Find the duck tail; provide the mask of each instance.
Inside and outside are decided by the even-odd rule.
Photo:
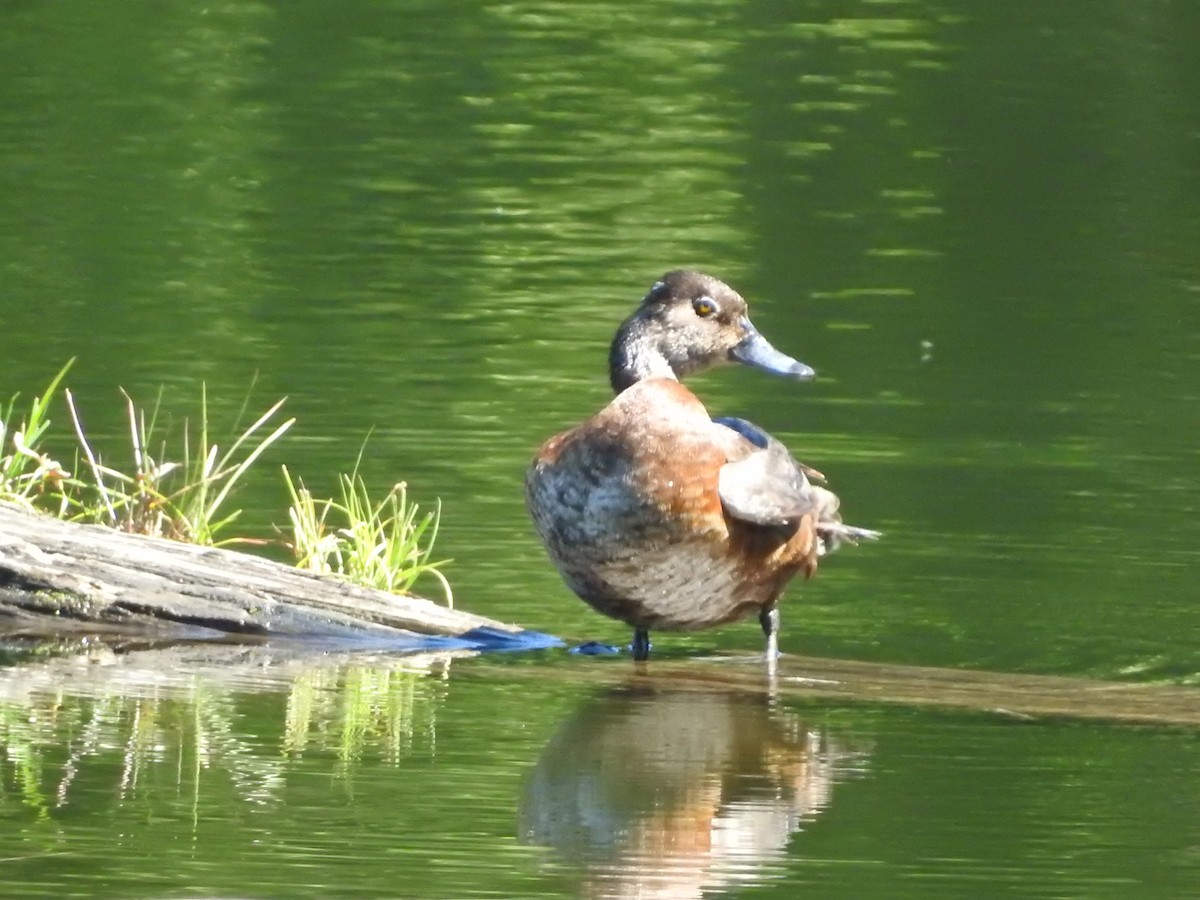
[[[825,489],[814,485],[809,488],[815,495],[817,503],[817,518],[818,553],[823,556],[834,551],[844,542],[855,544],[863,540],[875,540],[881,537],[881,532],[843,523],[839,510],[840,501],[836,495]]]

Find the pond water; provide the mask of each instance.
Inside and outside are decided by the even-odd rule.
[[[35,394],[73,356],[69,382],[97,447],[114,459],[127,452],[120,387],[176,422],[197,412],[202,383],[219,428],[284,396],[298,424],[245,485],[241,530],[265,537],[286,520],[281,463],[327,495],[367,441],[361,472],[380,491],[402,478],[417,501],[444,509],[438,546],[460,607],[577,640],[626,641],[628,635],[569,595],[537,545],[521,503],[521,472],[540,441],[607,402],[605,359],[611,332],[664,270],[687,265],[719,275],[745,294],[765,335],[819,372],[807,385],[726,369],[691,383],[713,412],[754,419],[828,475],[850,521],[886,531],[884,542],[841,552],[784,602],[781,648],[787,655],[1187,686],[1200,683],[1197,604],[1200,360],[1200,9],[1174,0],[976,4],[916,0],[592,3],[128,3],[120,10],[72,1],[0,4],[0,396]],[[1195,897],[1200,889],[1200,753],[1194,725],[1035,717],[741,689],[635,672],[629,660],[541,654],[448,659],[302,653],[294,648],[12,647],[0,675],[0,894],[10,896],[846,896]],[[737,667],[762,649],[756,624],[656,638],[655,654],[672,672]],[[57,408],[62,457],[72,455],[65,409]]]

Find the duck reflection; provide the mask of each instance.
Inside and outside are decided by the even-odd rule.
[[[586,897],[695,897],[719,887],[757,883],[781,875],[788,839],[829,806],[834,784],[862,770],[865,757],[819,727],[807,726],[798,716],[770,706],[766,698],[704,691],[625,688],[588,701],[560,728],[543,751],[527,785],[520,810],[521,835],[524,842],[551,846],[569,861],[585,865]]]

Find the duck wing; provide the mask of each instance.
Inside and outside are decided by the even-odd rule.
[[[813,515],[822,545],[822,552],[832,551],[841,540],[855,541],[880,537],[878,532],[842,523],[839,511],[839,498],[830,491],[811,482],[810,478],[823,479],[820,473],[794,459],[784,444],[752,423],[734,416],[714,419],[714,423],[737,433],[751,446],[741,442],[741,453],[731,453],[729,462],[722,466],[718,476],[718,492],[726,512],[739,520],[770,527],[793,527],[804,515]]]
[[[718,480],[718,491],[724,507],[731,516],[752,523],[767,526],[787,526],[814,509],[814,496],[806,472],[796,462],[783,444],[752,423],[740,418],[724,417],[712,420],[716,424],[739,434],[746,442],[737,441],[729,462],[721,467]]]

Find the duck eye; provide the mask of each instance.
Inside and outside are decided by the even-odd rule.
[[[717,312],[717,304],[710,298],[706,296],[696,299],[693,303],[693,308],[695,313],[702,318],[706,318],[711,316]]]

